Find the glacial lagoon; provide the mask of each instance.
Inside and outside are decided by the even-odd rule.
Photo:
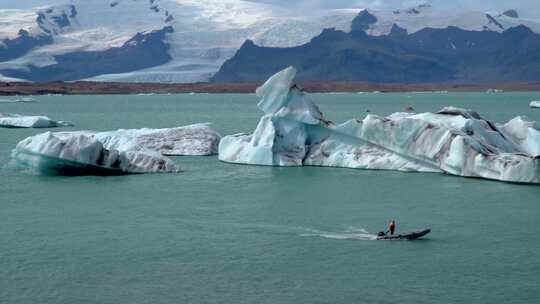
[[[183,173],[98,177],[56,177],[25,174],[9,167],[11,150],[24,138],[46,131],[38,129],[0,129],[0,303],[57,303],[61,302],[130,303],[425,303],[459,302],[476,303],[530,303],[540,300],[540,290],[537,277],[540,272],[540,186],[522,185],[428,173],[408,173],[315,167],[287,168],[236,165],[219,162],[217,157],[173,157]],[[209,121],[223,135],[253,131],[261,116],[255,94],[123,96],[38,96],[35,103],[0,104],[0,112],[47,116],[75,123],[75,127],[59,128],[52,131],[81,130],[103,131],[133,128],[167,128]],[[520,114],[540,123],[540,110],[529,108],[529,102],[540,98],[539,93],[488,93],[311,94],[328,120],[338,123],[354,117],[362,118],[368,113],[388,115],[411,106],[418,112],[434,112],[448,105],[475,110],[494,122],[505,122]],[[434,231],[425,240],[416,242],[375,242],[371,236],[384,228],[389,218],[396,218],[400,229],[406,230],[430,226]]]

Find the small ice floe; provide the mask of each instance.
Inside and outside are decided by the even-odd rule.
[[[37,102],[37,100],[31,97],[20,97],[22,98],[10,99],[0,99],[0,103],[28,103]]]
[[[27,116],[15,114],[6,114],[0,113],[0,127],[9,128],[49,128],[60,127],[73,126],[73,124],[69,122],[63,121],[57,121],[53,120],[48,117],[44,116]]]
[[[540,101],[531,101],[530,106],[532,108],[540,108]]]

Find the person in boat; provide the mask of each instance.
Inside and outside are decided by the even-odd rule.
[[[396,223],[394,219],[392,219],[389,224],[387,233],[390,232],[390,235],[394,235],[396,227]]]

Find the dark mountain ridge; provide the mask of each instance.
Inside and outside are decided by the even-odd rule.
[[[443,29],[427,28],[411,34],[395,25],[388,36],[370,36],[363,31],[374,19],[365,13],[354,24],[350,33],[328,28],[305,45],[289,48],[273,48],[256,46],[252,41],[246,41],[233,57],[225,63],[212,79],[215,82],[239,82],[263,80],[291,64],[298,69],[298,79],[305,81],[364,81],[390,83],[451,82],[471,83],[535,81],[540,80],[540,36],[523,25],[508,29],[502,33],[491,31],[470,31],[455,27],[448,27]]]

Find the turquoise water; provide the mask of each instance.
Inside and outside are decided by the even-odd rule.
[[[22,174],[7,167],[10,151],[19,140],[45,130],[0,129],[0,303],[538,303],[540,299],[540,187],[518,185],[440,175],[323,168],[278,168],[232,165],[218,162],[216,157],[174,158],[186,171],[180,174],[109,177],[47,177]],[[85,96],[39,97],[36,104],[0,104],[0,112],[47,115],[54,119],[74,121],[77,129],[107,130],[120,128],[167,127],[210,121],[223,134],[253,131],[260,116],[254,95],[157,95],[153,96]],[[329,119],[339,122],[352,117],[363,117],[368,108],[372,113],[389,114],[411,105],[418,111],[434,111],[448,104],[477,110],[490,120],[504,121],[521,114],[540,122],[540,111],[528,108],[528,101],[540,99],[539,93],[513,93],[497,94],[466,93],[460,94],[317,94],[312,96]],[[382,230],[390,218],[397,218],[399,229],[434,228],[428,239],[415,242],[373,242],[365,235]]]

